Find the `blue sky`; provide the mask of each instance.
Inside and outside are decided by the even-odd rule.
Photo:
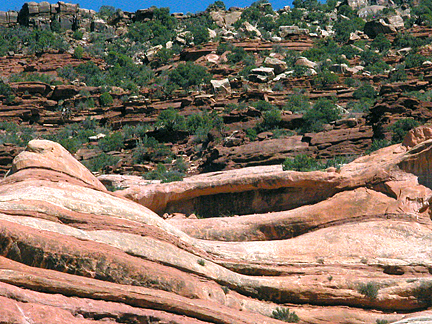
[[[166,0],[131,0],[127,1],[109,0],[63,0],[64,2],[79,3],[82,8],[91,9],[98,11],[101,5],[107,5],[122,9],[122,10],[134,12],[138,9],[144,9],[154,5],[158,7],[169,7],[172,12],[184,12],[182,13],[202,11],[206,9],[208,5],[215,2],[215,0],[196,1],[190,1],[186,0],[182,1]],[[26,1],[14,0],[0,0],[0,11],[15,10],[19,10]],[[249,6],[255,0],[226,0],[224,2],[227,8],[234,6],[241,7]],[[285,1],[277,0],[275,1],[270,0],[275,10],[291,4],[293,0]],[[55,3],[58,1],[47,1],[51,3]],[[36,0],[36,2],[40,2],[43,0]]]

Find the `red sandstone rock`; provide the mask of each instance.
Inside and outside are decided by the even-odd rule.
[[[0,308],[0,315],[9,322],[25,320],[40,323],[50,314],[59,323],[90,323],[103,318],[142,320],[150,318],[178,323],[278,323],[268,316],[278,307],[290,307],[306,323],[370,323],[378,319],[399,320],[409,311],[413,317],[427,305],[421,294],[430,281],[429,267],[431,254],[429,203],[432,196],[427,176],[430,142],[422,142],[411,150],[401,145],[392,146],[350,163],[337,172],[285,172],[275,167],[260,167],[203,175],[180,182],[133,188],[114,194],[105,191],[92,175],[84,172],[67,152],[58,145],[47,141],[31,141],[26,151],[15,159],[12,174],[0,182],[0,300],[7,308]],[[164,220],[145,207],[124,198],[120,194],[131,196],[154,209],[180,212],[183,207],[205,205],[210,215],[215,207],[222,210],[240,196],[247,202],[241,208],[253,210],[256,215],[198,220]],[[377,287],[375,298],[362,293],[360,287],[368,282]],[[274,213],[260,214],[264,206]]]

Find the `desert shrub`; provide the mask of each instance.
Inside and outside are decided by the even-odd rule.
[[[181,131],[186,130],[186,122],[185,117],[181,115],[173,108],[169,108],[160,112],[157,118],[156,126],[160,128],[165,130],[166,132]]]
[[[415,49],[428,43],[431,40],[418,38],[408,33],[398,33],[395,38],[393,42],[393,46],[398,49],[411,47],[411,48]]]
[[[164,164],[160,163],[159,162],[156,169],[152,171],[148,172],[144,175],[144,178],[148,180],[161,180],[162,183],[166,183],[176,181],[182,181],[184,176],[184,173],[174,169],[168,170]]]
[[[119,162],[120,158],[119,157],[110,155],[105,153],[102,153],[96,157],[93,158],[88,160],[81,161],[83,165],[87,167],[90,171],[94,172],[98,172],[102,171],[108,166],[112,166]]]
[[[283,169],[284,171],[291,170],[304,172],[308,171],[312,171],[316,170],[321,169],[321,164],[314,158],[305,154],[301,154],[291,158],[287,158],[283,163]]]
[[[419,286],[414,290],[413,294],[417,299],[420,302],[427,306],[431,306],[432,304],[432,282],[423,280],[421,280]]]
[[[257,129],[258,131],[262,131],[271,130],[278,127],[282,119],[280,110],[276,108],[272,108],[274,109],[264,111],[262,115],[263,120],[262,121],[262,122],[257,125]]]
[[[319,72],[318,74],[314,76],[313,81],[314,85],[319,88],[324,88],[334,84],[338,82],[340,77],[336,74],[326,70]]]
[[[256,141],[255,140],[257,137],[257,132],[255,128],[248,128],[244,131],[246,132],[246,136],[252,141]]]
[[[414,68],[422,66],[422,64],[426,61],[426,57],[425,57],[422,55],[415,53],[410,53],[406,56],[405,60],[405,64],[406,68]]]
[[[199,142],[203,142],[207,137],[209,131],[213,129],[222,130],[223,126],[223,121],[222,117],[215,112],[210,113],[210,114],[206,111],[198,113],[188,116],[186,123],[186,127],[190,134],[194,134],[196,138]]]
[[[402,63],[395,68],[395,70],[391,71],[388,78],[389,82],[398,82],[407,80],[407,75],[405,71],[405,67]]]
[[[83,47],[82,46],[78,46],[74,49],[74,53],[73,56],[78,59],[81,59],[83,57],[84,51]]]
[[[362,85],[362,84],[359,80],[349,77],[344,80],[344,84],[348,86],[349,87],[358,87]]]
[[[362,19],[358,17],[355,17],[348,20],[344,19],[338,19],[338,20],[334,25],[333,29],[335,30],[335,35],[334,39],[338,42],[344,43],[348,41],[351,33],[356,31],[357,30],[363,30],[365,23]]]
[[[380,52],[384,52],[388,51],[391,47],[391,43],[384,34],[380,33],[379,33],[371,43],[370,47],[373,49],[376,49],[380,51]]]
[[[76,30],[75,32],[74,30],[73,36],[72,34],[73,39],[78,40],[82,40],[83,38],[83,32],[82,32],[78,30]]]
[[[140,138],[134,150],[132,155],[132,159],[133,163],[138,164],[157,159],[162,158],[168,157],[172,155],[171,151],[163,144],[158,142],[155,138],[145,135],[142,139]]]
[[[375,64],[376,63],[382,60],[382,56],[377,53],[371,50],[367,49],[360,54],[360,56],[366,66]]]
[[[207,83],[210,81],[211,77],[204,67],[200,66],[201,65],[196,65],[188,61],[186,64],[181,63],[174,69],[169,73],[169,79],[172,84],[185,89],[205,83]]]
[[[0,122],[0,144],[8,143],[15,144],[19,146],[24,146],[31,140],[37,136],[34,130],[28,127],[19,126],[13,123],[9,122]]]
[[[360,55],[361,51],[358,49],[352,46],[348,45],[343,45],[343,46],[339,48],[339,54],[342,54],[346,56],[348,60],[349,59],[353,59],[355,56]]]
[[[51,75],[43,73],[28,73],[22,72],[24,73],[14,74],[9,77],[9,81],[12,82],[26,82],[30,81],[32,82],[36,81],[46,83],[52,85],[57,85],[62,83],[58,81],[57,81],[55,77]]]
[[[215,112],[213,112],[210,114],[205,111],[199,113],[193,114],[189,116],[186,121],[186,127],[189,133],[194,135],[194,141],[198,143],[205,142],[208,138],[209,131],[215,128],[220,131],[223,127],[223,121],[222,117]]]
[[[351,101],[347,103],[346,109],[350,110],[351,112],[355,112],[364,113],[369,111],[374,102],[374,100],[367,98],[362,98],[362,99],[355,101]]]
[[[294,112],[304,112],[311,108],[310,107],[309,98],[305,95],[301,93],[295,93],[293,94],[288,96],[286,102],[283,107],[284,110],[288,110]]]
[[[389,324],[389,321],[387,320],[381,319],[377,319],[376,322],[376,324]]]
[[[243,47],[232,46],[231,51],[232,52],[227,54],[227,58],[230,63],[234,64],[238,63],[242,61],[246,58],[247,54]]]
[[[161,44],[164,45],[173,38],[176,34],[175,29],[177,25],[177,20],[169,14],[169,8],[154,8],[153,13],[153,19],[149,21],[143,22],[136,22],[130,25],[128,32],[126,36],[132,41],[137,42],[144,44],[148,42],[153,46]]]
[[[100,101],[101,106],[105,107],[109,106],[114,103],[113,97],[107,92],[103,92],[105,93],[102,93],[99,99]]]
[[[206,10],[208,11],[212,11],[225,10],[226,8],[226,7],[223,1],[218,0],[208,6]]]
[[[362,294],[371,299],[376,299],[378,295],[378,292],[380,288],[378,284],[375,282],[370,282],[366,283],[360,283],[357,288],[358,292]]]
[[[300,319],[293,310],[291,313],[288,308],[278,308],[280,307],[276,308],[272,313],[272,318],[281,320],[282,321],[292,323],[297,323]],[[295,1],[297,0],[293,0]]]
[[[371,64],[370,64],[365,67],[365,71],[366,70],[370,72],[374,75],[383,73],[391,68],[388,64],[381,60],[375,63]]]
[[[260,100],[256,102],[251,105],[260,111],[268,111],[274,109],[274,106],[268,102],[264,100]]]
[[[323,98],[319,98],[312,108],[307,111],[303,116],[304,121],[304,125],[302,127],[302,132],[317,132],[322,130],[323,125],[331,122],[336,120],[340,117],[340,113],[333,101]]]
[[[400,119],[393,124],[389,128],[392,134],[392,143],[398,143],[402,142],[408,132],[412,129],[420,125],[421,124],[417,121],[411,118],[403,118],[405,119]]]
[[[140,123],[140,124],[132,126],[131,125],[127,125],[122,128],[123,135],[125,140],[133,138],[141,138],[145,136],[145,135],[151,128],[148,124]]]
[[[102,5],[99,10],[98,12],[98,16],[104,19],[108,19],[109,18],[115,14],[117,9],[115,7],[107,5]]]
[[[195,45],[199,45],[208,42],[210,38],[209,32],[207,27],[203,25],[199,24],[193,24],[187,29],[191,32],[193,37],[193,41]]]
[[[268,14],[274,14],[272,7],[267,0],[259,0],[252,3],[251,6],[247,7],[242,13],[240,18],[234,25],[235,28],[238,28],[246,21],[252,24],[259,24],[260,19],[264,17]]]
[[[356,99],[361,99],[366,98],[371,99],[375,99],[377,94],[374,88],[371,84],[367,83],[364,83],[364,84],[354,91],[353,96]]]
[[[123,148],[124,146],[124,138],[121,132],[115,132],[113,133],[108,135],[98,141],[98,145],[104,152],[117,151]]]
[[[27,39],[22,40],[23,44],[28,44],[27,47],[30,53],[40,53],[45,52],[51,49],[62,51],[66,51],[69,47],[69,45],[62,36],[52,32],[48,30],[34,29]]]
[[[334,158],[325,160],[318,160],[312,157],[305,154],[301,154],[292,158],[288,158],[284,161],[283,165],[283,170],[290,170],[306,172],[308,171],[323,170],[332,167],[339,169],[343,165],[352,162],[356,156],[335,156]]]
[[[0,78],[0,95],[3,96],[7,97],[11,95],[12,94],[12,90],[11,87],[2,80]]]

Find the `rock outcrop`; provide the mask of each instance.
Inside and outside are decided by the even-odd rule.
[[[427,176],[432,145],[427,130],[411,132],[411,142],[415,143],[415,135],[420,132],[425,140],[415,146],[395,145],[356,160],[337,171],[303,173],[263,167],[203,175],[180,182],[134,187],[112,194],[57,143],[41,140],[31,141],[26,150],[15,159],[10,173],[0,184],[0,283],[1,319],[7,323],[26,320],[41,324],[47,316],[58,323],[89,323],[105,319],[126,323],[149,320],[177,323],[280,323],[269,317],[277,308],[287,307],[298,315],[301,323],[369,323],[379,320],[395,321],[412,316],[431,317],[430,312],[421,311],[430,305],[431,237],[430,203],[432,192]],[[164,220],[156,213],[186,211],[185,208],[202,208],[204,218],[232,206],[245,216],[179,220]],[[132,202],[124,197],[129,197],[141,203]],[[240,207],[240,198],[246,202]]]

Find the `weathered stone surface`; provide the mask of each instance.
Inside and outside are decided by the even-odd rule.
[[[411,149],[401,145],[395,145],[359,159],[341,168],[340,172],[286,172],[277,167],[260,167],[202,175],[179,182],[134,188],[114,194],[100,188],[96,179],[84,174],[64,149],[48,141],[32,141],[26,151],[15,159],[12,173],[0,183],[0,286],[1,316],[11,322],[26,319],[40,324],[42,316],[50,316],[60,323],[92,323],[104,318],[155,319],[177,323],[278,323],[268,317],[278,305],[289,303],[303,321],[311,323],[369,323],[378,319],[399,320],[409,312],[411,316],[428,315],[419,311],[427,305],[423,299],[414,297],[430,282],[431,253],[429,204],[432,190],[419,183],[430,166],[428,162],[432,144],[428,140]],[[156,210],[180,211],[183,206],[226,193],[216,204],[204,204],[209,215],[216,210],[228,210],[241,195],[250,206],[241,207],[257,213],[264,203],[274,213],[225,218],[166,221],[147,208],[122,197],[129,196]],[[361,293],[359,287],[368,281],[378,285],[376,299]]]

